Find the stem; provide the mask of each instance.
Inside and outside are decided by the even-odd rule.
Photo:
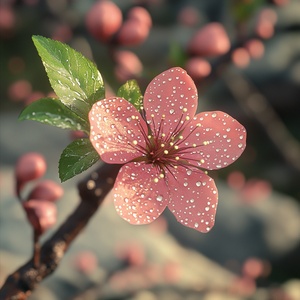
[[[64,255],[73,241],[84,228],[95,213],[113,186],[116,177],[121,165],[110,165],[102,163],[98,170],[94,171],[84,180],[78,184],[79,193],[81,200],[79,204],[72,213],[51,237],[41,246],[39,258],[36,254],[26,263],[9,276],[7,278],[0,291],[0,299],[5,300],[11,299],[16,300],[24,300],[31,294],[33,289],[46,277],[55,271]]]

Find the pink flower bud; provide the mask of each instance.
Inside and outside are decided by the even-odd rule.
[[[24,210],[26,211],[27,217],[32,226],[36,232],[40,235],[50,228],[56,223],[57,219],[57,210],[55,205],[53,202],[40,200],[31,199],[30,201],[24,202],[23,203]]]
[[[11,100],[16,101],[23,101],[30,95],[32,91],[32,87],[28,80],[18,80],[10,85],[8,90],[8,94]]]
[[[132,7],[134,8],[130,9],[127,15],[127,18],[130,20],[134,20],[140,23],[141,24],[145,25],[149,28],[151,28],[152,24],[152,20],[150,15],[148,11],[145,8],[136,6],[138,7]]]
[[[273,3],[279,6],[287,5],[289,2],[289,0],[273,0]]]
[[[260,38],[267,39],[271,38],[274,34],[274,26],[270,21],[266,20],[261,20],[257,23],[255,31],[256,33]]]
[[[35,101],[40,99],[46,96],[45,95],[45,94],[39,91],[35,91],[31,93],[25,100],[25,105],[28,105]]]
[[[261,276],[264,272],[264,265],[263,261],[257,258],[248,258],[243,265],[242,271],[245,276],[255,279]]]
[[[137,55],[130,51],[124,50],[120,50],[122,51],[116,51],[114,56],[116,63],[115,74],[119,81],[123,82],[136,77],[140,75],[143,69],[143,66]]]
[[[244,68],[248,66],[250,62],[250,56],[248,52],[245,48],[241,47],[236,49],[232,52],[232,54],[231,58],[233,62],[236,66],[240,68]]]
[[[15,27],[16,23],[16,16],[14,10],[8,5],[1,5],[0,8],[0,36],[3,37],[10,37]]]
[[[193,57],[195,58],[190,58],[187,62],[185,68],[188,74],[195,80],[200,80],[208,76],[211,72],[211,66],[209,62],[199,57]]]
[[[116,253],[117,257],[127,262],[131,265],[138,266],[145,264],[146,260],[145,254],[145,250],[141,244],[137,242],[131,241],[133,242],[129,242],[125,245],[123,245],[117,246]]]
[[[182,8],[179,13],[177,19],[180,24],[191,27],[195,26],[198,22],[199,24],[200,17],[199,13],[196,7],[191,6],[187,6],[183,8]]]
[[[251,58],[258,59],[262,57],[264,53],[264,49],[265,49],[264,45],[260,40],[256,39],[252,39],[248,41],[244,46],[247,50],[251,57]]]
[[[118,31],[122,23],[122,13],[118,6],[116,6],[113,2],[106,0],[102,1],[99,1],[94,4],[89,11],[86,16],[86,25],[88,30],[94,38],[105,42],[109,40],[112,36],[114,34]]]
[[[127,46],[132,46],[140,44],[145,41],[149,34],[150,28],[145,24],[138,22],[140,21],[128,19],[123,24],[120,30],[117,35],[117,40],[120,45]]]
[[[276,12],[272,9],[263,9],[259,14],[255,29],[256,34],[260,37],[264,39],[266,39],[271,38],[274,34],[274,26],[277,21],[277,17]]]
[[[188,49],[190,53],[202,56],[216,56],[225,54],[230,48],[230,43],[229,38],[222,24],[216,23],[210,23],[205,26],[196,33],[189,42]]]
[[[21,156],[21,157],[18,161],[15,167],[15,173],[17,184],[16,190],[18,195],[20,194],[20,190],[26,182],[37,179],[43,176],[45,172],[47,167],[46,162],[44,158],[41,154],[33,152],[31,152]]]
[[[60,198],[61,198],[64,192],[62,187],[53,181],[51,180],[45,180],[40,182],[39,182],[31,192],[29,196],[29,199],[43,200],[52,201],[52,202],[56,201]]]
[[[97,257],[93,252],[89,251],[84,251],[77,254],[74,260],[74,264],[76,269],[84,274],[88,275],[91,274],[97,269],[98,265],[98,261]]]

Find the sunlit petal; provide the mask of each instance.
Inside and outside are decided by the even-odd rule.
[[[210,112],[205,112],[197,114],[194,119],[186,128],[183,133],[184,139],[182,140],[181,147],[190,148],[185,151],[183,149],[181,157],[185,159],[194,165],[209,170],[222,168],[227,166],[234,162],[243,152],[246,146],[246,130],[239,122],[224,112],[218,111],[214,111]]]
[[[177,128],[181,120],[185,120],[188,117],[192,118],[194,115],[197,109],[198,98],[196,86],[190,76],[181,68],[177,67],[168,70],[160,74],[153,79],[148,86],[145,92],[144,99],[144,107],[146,112],[146,116],[149,122],[153,132],[163,131],[165,134],[173,131]]]
[[[125,163],[139,156],[141,156],[142,150],[145,146],[145,137],[143,134],[147,133],[147,127],[145,122],[140,115],[136,108],[127,101],[121,98],[116,97],[112,97],[100,101],[94,104],[89,114],[90,126],[90,138],[91,142],[103,160],[108,163]]]
[[[158,169],[151,164],[133,162],[125,165],[120,169],[113,191],[114,203],[118,214],[125,220],[132,224],[148,224],[155,220],[164,210],[169,200],[168,192],[163,178],[160,178],[160,173]]]
[[[170,195],[170,202],[167,206],[175,216],[177,221],[186,226],[197,230],[204,233],[208,232],[214,225],[218,199],[218,192],[214,180],[203,172],[196,169],[186,169],[182,167],[179,167],[171,173],[174,175],[168,177],[169,182],[168,187]]]

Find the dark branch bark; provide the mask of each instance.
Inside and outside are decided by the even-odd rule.
[[[74,211],[59,228],[50,239],[45,242],[41,248],[40,253],[40,260],[38,265],[34,262],[34,258],[31,259],[12,274],[8,276],[0,291],[0,299],[6,300],[10,299],[17,300],[26,299],[30,295],[32,291],[43,279],[51,274],[58,266],[65,253],[73,241],[87,224],[97,210],[112,187],[121,165],[114,165],[102,164],[98,170],[92,173],[84,180],[78,184],[79,193],[81,201]]]

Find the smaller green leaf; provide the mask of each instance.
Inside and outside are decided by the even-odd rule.
[[[143,96],[137,83],[136,80],[130,80],[120,87],[117,93],[117,96],[125,99],[131,103],[133,105],[134,105],[137,110],[141,110],[140,109],[143,105]]]
[[[43,98],[36,101],[27,106],[21,113],[19,116],[19,120],[31,120],[58,127],[65,129],[80,130],[84,131],[88,133],[89,131],[89,124],[85,120],[81,119],[78,115],[74,113],[67,107],[58,99],[54,98]]]
[[[99,161],[99,156],[98,154],[90,142],[89,138],[81,138],[83,139],[78,139],[74,141],[65,148],[61,155],[59,162],[59,176],[62,182],[63,182],[81,173],[86,170],[98,161]]]

